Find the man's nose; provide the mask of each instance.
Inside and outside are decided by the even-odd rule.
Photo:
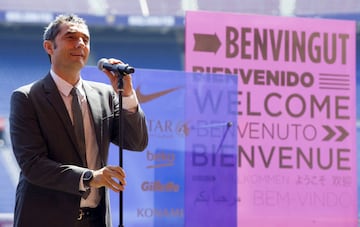
[[[79,38],[77,42],[77,47],[85,47],[86,46],[85,42],[83,38]]]

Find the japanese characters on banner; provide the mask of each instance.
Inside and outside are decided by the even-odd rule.
[[[230,74],[238,78],[237,126],[235,125],[237,132],[236,164],[237,168],[237,226],[254,227],[316,226],[323,227],[357,227],[356,133],[355,66],[355,22],[348,21],[245,15],[198,11],[186,13],[186,72]]]

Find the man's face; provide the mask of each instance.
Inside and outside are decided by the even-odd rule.
[[[62,67],[68,69],[79,70],[85,66],[87,62],[89,56],[90,48],[90,38],[89,31],[86,25],[67,23],[60,25],[60,31],[52,44],[51,59],[53,65],[58,67]]]

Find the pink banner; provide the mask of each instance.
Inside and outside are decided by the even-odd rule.
[[[356,29],[354,22],[346,21],[280,17],[203,12],[188,12],[186,16],[186,70],[192,72],[231,74],[238,77],[237,164],[238,168],[237,185],[238,200],[237,215],[237,226],[266,227],[283,227],[287,226],[300,227],[309,226],[332,227],[357,227],[356,133],[355,58],[355,45]]]

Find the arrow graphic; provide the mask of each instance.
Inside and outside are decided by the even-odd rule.
[[[216,54],[221,45],[221,42],[218,37],[216,33],[214,34],[204,34],[194,33],[195,44],[194,47],[194,51],[203,52],[212,52],[215,54]]]
[[[337,132],[330,127],[326,125],[323,125],[323,128],[327,131],[327,135],[323,138],[323,141],[328,141],[334,138]],[[341,126],[335,126],[336,129],[340,132],[340,136],[335,140],[337,141],[343,141],[349,134],[346,130],[346,129]]]
[[[335,135],[336,134],[329,126],[323,125],[323,127],[327,132],[327,136],[323,138],[323,141],[328,141],[332,139]]]
[[[342,136],[338,137],[336,141],[342,141],[350,134],[341,126],[336,126],[336,128],[340,131],[341,135]]]

